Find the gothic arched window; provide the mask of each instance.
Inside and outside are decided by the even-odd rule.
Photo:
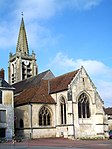
[[[60,110],[61,114],[60,112],[61,120],[61,124],[66,124],[66,105],[64,97],[61,97],[60,102]]]
[[[51,114],[48,108],[47,107],[43,107],[40,109],[39,116],[39,125],[42,126],[47,126],[51,125]]]
[[[20,119],[20,128],[23,128],[24,126],[24,124],[23,119]]]
[[[78,103],[78,114],[79,118],[89,118],[90,116],[89,102],[89,100],[88,96],[84,93],[83,93],[79,96]]]

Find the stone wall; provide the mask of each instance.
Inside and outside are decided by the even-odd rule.
[[[3,93],[3,104],[0,104],[0,110],[5,110],[6,112],[6,123],[0,123],[0,128],[5,128],[6,129],[5,134],[5,135],[7,139],[11,139],[14,134],[14,114],[13,99],[13,91],[11,90],[4,90],[2,91]]]
[[[49,104],[51,105],[35,104],[29,104],[31,105],[26,105],[18,107],[15,108],[15,116],[17,117],[16,124],[16,135],[19,135],[24,137],[31,136],[33,138],[49,137],[53,137],[56,136],[55,121],[55,105]],[[42,106],[47,106],[49,109],[51,113],[52,118],[51,121],[51,125],[49,126],[39,126],[39,112]],[[20,128],[20,119],[23,119],[24,125],[24,127],[22,128]]]

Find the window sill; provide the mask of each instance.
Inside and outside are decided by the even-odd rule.
[[[85,124],[89,125],[93,125],[92,124],[91,118],[79,118],[79,124],[85,125],[83,124],[87,125]]]

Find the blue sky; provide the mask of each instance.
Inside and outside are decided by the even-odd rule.
[[[79,68],[83,65],[96,86],[99,93],[104,102],[105,106],[112,106],[112,0],[0,0],[0,61],[1,59],[0,68],[5,68],[6,81],[8,77],[8,66],[9,54],[10,52],[15,53],[16,49],[17,39],[21,21],[21,12],[24,12],[24,18],[28,41],[30,53],[34,50],[37,57],[37,61],[39,72],[49,69],[55,74],[55,76],[59,75],[75,70]]]

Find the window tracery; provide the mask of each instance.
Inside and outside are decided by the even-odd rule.
[[[39,126],[47,126],[51,125],[51,114],[48,108],[47,107],[43,107],[40,109],[39,116]]]
[[[78,114],[79,118],[89,118],[90,116],[89,102],[89,100],[88,96],[84,93],[83,93],[79,96],[78,103]]]

